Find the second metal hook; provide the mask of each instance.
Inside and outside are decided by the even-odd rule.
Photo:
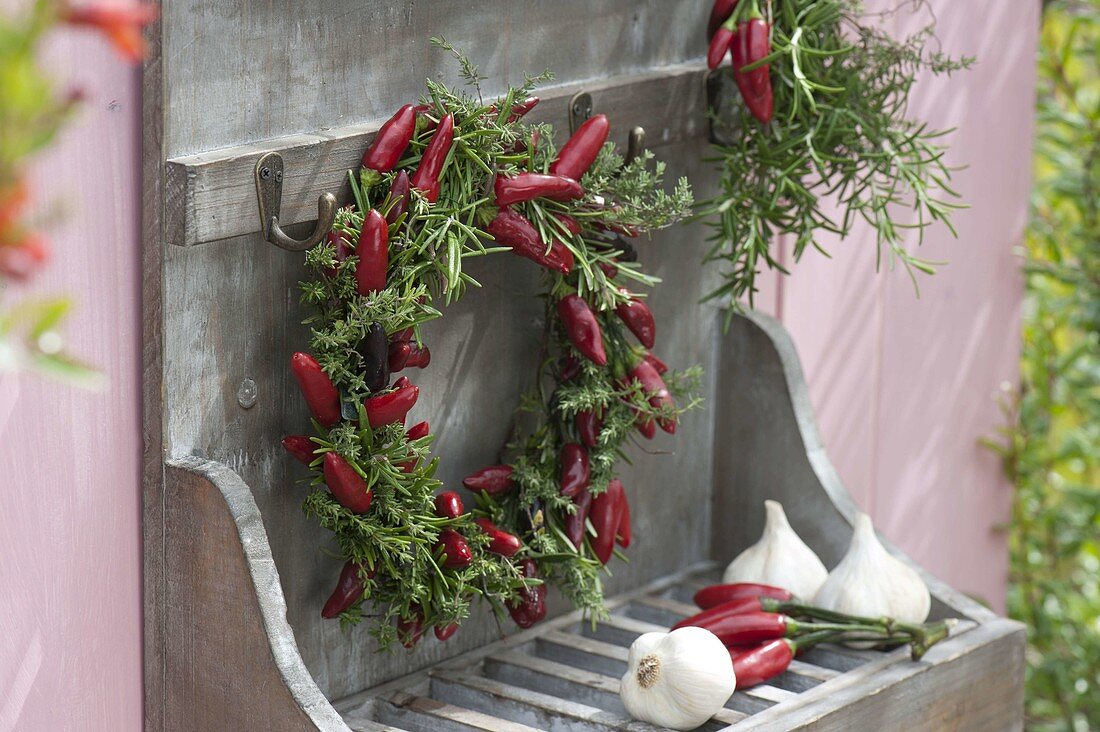
[[[336,197],[327,191],[318,198],[318,218],[312,233],[304,240],[297,240],[286,234],[279,222],[283,177],[283,159],[278,152],[269,152],[260,157],[256,165],[254,174],[263,236],[265,240],[285,250],[298,252],[308,250],[320,242],[331,229],[335,221],[336,207]]]
[[[586,92],[579,92],[571,98],[569,106],[569,118],[570,134],[575,133],[578,127],[586,121],[593,113],[593,101],[591,95]],[[629,134],[626,153],[624,157],[624,166],[629,164],[635,159],[640,156],[644,148],[645,131],[643,127],[637,126],[632,128]]]

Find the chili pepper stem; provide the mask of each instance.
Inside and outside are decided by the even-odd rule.
[[[770,598],[761,598],[761,606],[765,611],[782,613],[792,615],[802,615],[812,618],[840,624],[858,624],[866,626],[875,626],[890,634],[897,632],[912,635],[915,640],[925,641],[928,634],[928,626],[904,622],[893,618],[885,617],[874,618],[851,615],[828,610],[814,606],[788,601],[781,601]]]
[[[809,633],[805,635],[786,639],[794,654],[796,655],[823,642],[827,642],[836,638],[842,634],[838,631],[824,630]]]

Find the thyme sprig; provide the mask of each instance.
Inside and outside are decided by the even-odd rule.
[[[931,24],[901,41],[870,25],[856,0],[770,0],[765,7],[772,26],[772,53],[759,63],[770,63],[775,109],[774,121],[765,126],[756,121],[739,100],[713,120],[723,140],[712,157],[720,169],[719,193],[699,205],[698,214],[708,217],[712,230],[707,261],[725,262],[724,282],[706,296],[725,299],[736,309],[742,297],[752,304],[759,272],[764,268],[787,271],[771,250],[778,235],[790,235],[796,263],[810,247],[826,255],[821,234],[847,235],[858,220],[866,221],[876,233],[876,264],[900,262],[917,286],[916,272],[933,273],[937,263],[918,257],[905,247],[905,232],[941,222],[953,231],[950,214],[961,206],[950,182],[953,169],[945,160],[944,132],[908,117],[909,96],[920,70],[946,75],[969,66],[973,58],[952,59],[938,51],[926,50],[935,30]],[[738,96],[731,79],[723,79],[726,96]]]

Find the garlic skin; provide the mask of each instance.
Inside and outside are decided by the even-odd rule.
[[[926,620],[930,610],[930,596],[928,588],[918,574],[909,566],[889,553],[877,539],[870,517],[861,513],[856,516],[853,536],[847,553],[831,573],[814,598],[814,604],[826,609],[856,615],[873,617],[886,616],[907,622],[920,623]]]
[[[735,678],[729,653],[720,640],[710,631],[696,627],[684,627],[668,633],[653,632],[644,634],[635,640],[629,651],[627,671],[620,683],[620,697],[626,709],[635,719],[675,730],[691,730],[704,723],[722,708],[735,690]]]
[[[828,573],[820,559],[798,536],[790,525],[781,504],[773,500],[765,501],[766,523],[760,540],[737,556],[727,567],[723,576],[723,583],[746,582],[768,584],[788,590],[797,598],[808,601],[813,598],[826,580]]]

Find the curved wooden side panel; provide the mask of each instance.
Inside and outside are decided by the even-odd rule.
[[[165,603],[162,620],[164,636],[164,730],[350,730],[319,689],[303,663],[286,616],[286,604],[262,520],[251,490],[235,472],[220,463],[193,457],[170,460],[166,467]]]
[[[764,520],[763,500],[773,498],[782,502],[793,527],[830,568],[837,564],[846,551],[858,509],[829,459],[815,421],[811,400],[794,344],[784,327],[776,319],[754,311],[734,317],[718,354],[718,383],[715,391],[714,482],[712,501],[712,557],[722,564],[757,539]],[[998,619],[993,612],[941,582],[884,540],[883,545],[919,571],[933,594],[932,617],[963,616],[982,623]]]

